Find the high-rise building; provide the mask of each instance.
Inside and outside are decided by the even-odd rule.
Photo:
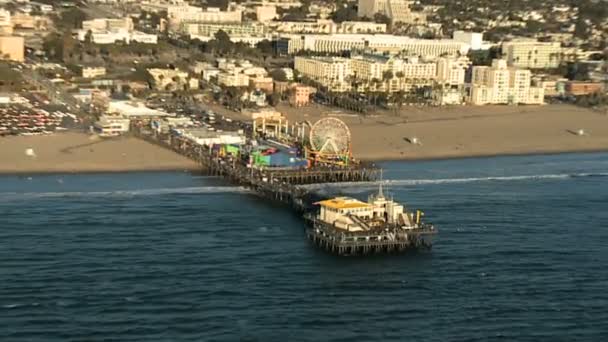
[[[531,87],[531,74],[530,70],[516,68],[507,66],[507,61],[503,59],[497,59],[493,61],[491,66],[473,66],[469,102],[474,105],[495,104],[544,104],[544,89],[541,87]]]

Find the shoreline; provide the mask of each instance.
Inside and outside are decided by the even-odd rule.
[[[364,162],[372,162],[376,163],[381,162],[404,162],[408,161],[413,162],[438,161],[447,160],[476,159],[486,159],[508,157],[544,156],[551,156],[583,154],[608,153],[608,147],[604,149],[589,149],[558,151],[551,150],[545,151],[519,152],[512,152],[493,154],[462,155],[429,156],[427,157],[403,157],[401,158],[357,159]]]
[[[76,170],[72,169],[60,169],[38,170],[40,169],[10,171],[6,170],[0,170],[0,176],[15,176],[19,177],[30,176],[71,175],[104,174],[141,173],[155,173],[170,172],[189,173],[194,174],[201,173],[202,169],[197,167],[189,168],[184,168],[158,167],[156,168],[129,168],[87,169]],[[374,159],[360,159],[360,161],[373,163],[392,162],[424,162],[454,160],[477,159],[488,159],[505,157],[546,156],[572,155],[583,154],[608,153],[608,148],[604,149],[594,150],[558,151],[548,151],[518,152],[501,154],[483,155],[438,156],[436,157],[414,157],[396,158]]]

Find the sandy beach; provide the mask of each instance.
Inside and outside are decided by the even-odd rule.
[[[355,157],[364,160],[413,159],[427,159],[526,154],[595,151],[608,151],[608,115],[591,110],[568,105],[547,105],[543,106],[491,106],[473,107],[469,106],[430,108],[405,107],[399,112],[390,111],[365,117],[342,112],[329,113],[329,109],[321,107],[308,107],[303,110],[285,107],[279,109],[287,114],[290,120],[307,120],[314,122],[324,115],[334,115],[345,121],[351,129],[353,153]],[[405,139],[417,138],[420,144],[414,145]],[[583,136],[573,134],[582,129],[587,134]]]
[[[421,108],[407,107],[398,112],[391,111],[364,116],[320,106],[312,106],[298,109],[285,106],[277,108],[287,115],[290,121],[315,121],[324,116],[336,116],[348,123],[352,136],[352,145],[355,158],[363,160],[401,160],[454,158],[501,155],[597,151],[608,151],[608,115],[594,111],[567,105],[548,105],[536,107],[512,107],[504,106]],[[25,136],[0,138],[0,173],[91,172],[112,172],[150,170],[197,170],[197,164],[168,150],[131,137],[104,139],[81,133],[62,133],[48,136]],[[218,109],[218,113],[242,120],[242,114]],[[34,149],[35,157],[27,156],[25,150]],[[416,138],[421,144],[412,144],[406,140]],[[574,134],[581,129],[587,134],[581,136]]]
[[[59,134],[36,136],[24,136],[0,138],[0,173],[52,173],[75,172],[108,172],[174,170],[197,170],[197,165],[188,159],[170,151],[135,138],[129,137],[109,139],[104,139],[82,133],[57,133]],[[32,149],[36,156],[29,156],[25,153],[27,149]]]

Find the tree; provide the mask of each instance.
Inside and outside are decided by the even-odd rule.
[[[352,6],[343,7],[334,12],[332,16],[333,21],[337,23],[341,23],[345,21],[356,21],[358,18],[357,11],[354,7],[354,5]]]
[[[270,75],[275,81],[284,82],[288,81],[287,77],[283,69],[275,69],[271,71]]]
[[[273,55],[274,51],[273,44],[267,39],[265,39],[256,44],[256,48],[265,56],[269,56]]]
[[[87,17],[85,13],[81,9],[77,8],[71,8],[61,13],[59,20],[58,26],[59,26],[65,29],[77,29],[82,28],[82,23]]]

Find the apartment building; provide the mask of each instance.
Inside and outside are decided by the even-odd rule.
[[[106,18],[102,18],[83,21],[82,25],[82,29],[86,31],[98,32],[107,31],[120,31],[118,30],[133,31],[134,29],[134,24],[130,16],[125,18],[117,19]]]
[[[185,35],[200,37],[213,37],[217,32],[221,30],[232,36],[256,36],[265,35],[266,29],[264,25],[257,23],[211,23],[189,22],[184,22],[177,26],[177,31]]]
[[[465,56],[459,57],[441,57],[436,60],[437,66],[437,82],[445,86],[452,87],[461,87],[465,85],[465,81],[466,73],[471,64],[471,62],[469,58]]]
[[[512,67],[508,67],[507,60],[501,59],[497,59],[493,61],[491,66],[474,66],[472,72],[472,79],[470,89],[469,103],[474,105],[497,104],[544,104],[544,87],[531,87],[531,74],[530,70]]]
[[[412,12],[410,8],[412,1],[402,0],[358,0],[358,16],[361,17],[373,18],[377,14],[381,14],[390,18],[393,23],[400,22],[407,24],[421,24],[426,22],[426,15],[422,13]]]
[[[415,55],[427,57],[438,57],[444,55],[466,55],[471,47],[468,44],[451,40],[443,40],[415,39],[403,36],[399,36],[378,34],[334,34],[330,35],[295,35],[283,37],[283,41],[279,43],[280,52],[292,54],[302,50],[327,53],[341,53],[346,51],[359,50],[372,50],[377,53],[393,53],[406,52],[411,55]]]
[[[508,65],[513,67],[533,69],[540,69],[557,68],[560,64],[563,58],[562,54],[564,51],[559,43],[555,42],[540,42],[532,40],[520,41],[506,42],[502,44],[502,52],[507,61]]]
[[[247,75],[240,73],[220,72],[217,77],[218,84],[228,87],[248,87],[249,85],[250,79]]]
[[[348,91],[351,86],[347,79],[351,74],[351,64],[349,59],[337,57],[302,57],[296,56],[294,62],[294,67],[300,74],[309,78],[312,80],[317,82],[326,87],[331,91],[340,92]]]
[[[211,23],[240,23],[242,20],[242,13],[240,10],[230,11],[222,11],[218,8],[207,8],[205,11],[203,8],[189,5],[183,5],[179,6],[172,6],[168,7],[167,12],[170,23],[172,25],[178,24],[185,21]]]
[[[298,72],[318,82],[332,91],[347,91],[355,87],[357,91],[362,92],[367,90],[392,93],[402,91],[408,92],[415,87],[430,86],[436,84],[449,87],[454,86],[459,89],[464,88],[465,72],[470,63],[466,57],[454,58],[443,58],[428,60],[417,57],[404,57],[366,53],[354,56],[350,59],[342,58],[296,57],[295,68]]]

